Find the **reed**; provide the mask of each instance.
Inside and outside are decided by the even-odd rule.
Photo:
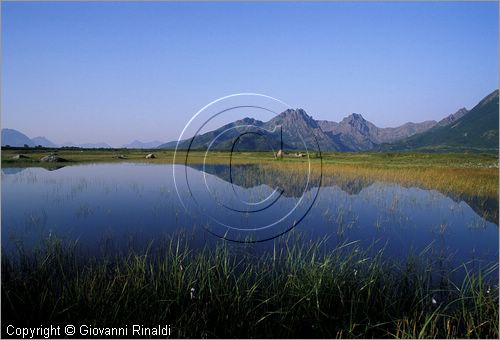
[[[417,186],[427,189],[434,189],[459,195],[465,194],[486,198],[498,198],[498,154],[479,154],[457,153],[444,154],[414,153],[407,152],[401,153],[335,153],[331,152],[322,154],[322,168],[324,183],[340,183],[354,179],[359,180],[392,182],[407,186]],[[60,149],[55,151],[69,162],[59,164],[67,166],[85,163],[106,162],[145,162],[155,164],[172,163],[174,150],[130,150],[126,149],[94,150],[70,150]],[[273,169],[290,172],[300,172],[302,177],[308,166],[307,158],[286,157],[281,161],[275,160],[272,152],[238,152],[233,155],[231,164],[257,164]],[[2,149],[2,167],[54,166],[54,164],[37,162],[42,157],[48,155],[55,150],[39,149]],[[205,160],[205,153],[197,150],[189,152],[188,164],[199,164],[204,163],[229,165],[230,153],[222,151],[212,152]],[[311,154],[311,166],[315,174],[319,174],[320,159]],[[186,152],[180,149],[175,159],[177,163],[184,163]],[[13,160],[12,156],[21,153],[29,157],[29,159]],[[145,155],[151,152],[155,153],[157,159],[145,159]],[[116,157],[124,155],[124,159]]]
[[[292,236],[276,241],[274,250],[256,254],[248,247],[238,248],[221,241],[214,247],[194,248],[185,234],[170,237],[156,247],[89,256],[74,243],[66,243],[52,236],[30,252],[20,247],[16,254],[2,254],[2,321],[4,325],[77,324],[112,327],[136,324],[148,325],[171,324],[174,337],[270,338],[275,337],[366,338],[371,337],[394,338],[499,338],[498,263],[474,272],[464,263],[465,278],[461,284],[454,283],[452,270],[437,277],[433,270],[434,263],[422,254],[414,254],[403,260],[395,261],[385,257],[383,251],[363,250],[357,242],[344,243],[333,249],[324,248],[324,240],[297,243]]]

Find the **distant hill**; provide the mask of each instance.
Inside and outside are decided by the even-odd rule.
[[[35,137],[31,139],[35,145],[36,146],[40,145],[44,147],[55,148],[60,147],[54,143],[46,138],[46,137],[41,136],[39,137]]]
[[[98,142],[100,143],[85,143],[76,145],[77,147],[84,148],[112,148],[109,144],[102,142]]]
[[[466,150],[481,151],[498,151],[499,145],[499,92],[497,89],[483,99],[471,110],[467,112],[463,111],[458,111],[454,118],[450,119],[451,123],[443,126],[439,124],[425,132],[415,135],[393,144],[385,145],[380,146],[381,150],[398,150],[443,151],[462,151]]]
[[[35,146],[35,143],[28,137],[24,134],[16,130],[12,129],[2,129],[1,132],[1,145],[3,146],[10,145],[8,146],[18,147],[22,147],[25,145],[27,145],[31,147]]]
[[[91,149],[94,148],[114,148],[108,144],[103,142],[95,143],[86,143],[78,144],[71,142],[65,142],[61,144],[60,147],[66,147],[85,148]]]
[[[1,134],[2,142],[2,146],[22,147],[27,144],[30,147],[35,147],[40,145],[43,147],[53,148],[64,147],[95,148],[112,148],[109,144],[105,143],[90,143],[76,144],[69,142],[58,145],[54,143],[45,137],[40,136],[30,139],[29,137],[17,130],[11,129],[2,129]]]
[[[134,140],[133,142],[128,144],[125,144],[121,147],[125,148],[136,149],[149,149],[156,148],[163,143],[159,141],[143,142],[142,142],[138,140]]]

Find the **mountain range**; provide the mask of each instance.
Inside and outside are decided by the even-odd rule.
[[[465,150],[498,151],[499,110],[498,101],[499,92],[495,90],[478,103],[471,111],[462,108],[438,121],[433,120],[417,123],[409,122],[397,127],[381,128],[364,119],[361,114],[354,113],[337,122],[322,120],[315,120],[302,109],[288,109],[267,122],[246,118],[225,125],[215,130],[184,140],[179,143],[180,148],[206,149],[216,136],[220,136],[211,147],[215,149],[228,149],[240,134],[250,131],[247,125],[253,125],[275,133],[269,133],[266,144],[263,137],[246,136],[238,141],[238,150],[244,150],[269,149],[268,144],[274,145],[274,149],[279,147],[279,137],[276,128],[282,126],[284,149],[303,149],[303,141],[297,136],[303,136],[307,145],[312,145],[316,139],[322,151],[382,151],[389,150],[454,151]],[[160,148],[174,148],[178,142],[174,141],[158,146]]]
[[[457,112],[455,117],[451,117],[443,124],[438,124],[424,132],[409,137],[392,144],[380,145],[381,150],[390,150],[401,151],[408,150],[431,151],[460,151],[464,150],[487,151],[498,151],[499,145],[499,91],[496,90],[480,101],[474,108],[467,112],[461,111]]]
[[[409,122],[397,127],[381,128],[363,118],[362,114],[352,113],[339,122],[314,119],[302,109],[288,109],[266,122],[250,118],[241,119],[225,125],[219,128],[180,142],[179,148],[206,149],[211,142],[214,149],[230,149],[236,139],[238,150],[258,150],[279,149],[282,140],[284,150],[303,150],[305,143],[308,147],[317,143],[322,151],[402,151],[409,150],[432,151],[462,151],[466,150],[485,151],[498,151],[499,133],[499,91],[495,90],[483,99],[469,111],[464,107],[438,121],[432,120],[417,123]],[[87,148],[112,148],[108,143],[97,143],[74,144],[69,142],[59,146],[45,137],[30,138],[24,134],[14,129],[1,129],[2,146],[8,145],[17,147],[27,145],[31,147],[37,146],[52,147],[69,146]],[[123,148],[140,149],[165,148],[176,148],[177,140],[163,144],[159,141],[143,142],[137,140],[122,146]]]
[[[70,142],[64,143],[61,145],[59,145],[42,136],[31,138],[19,131],[14,129],[3,128],[1,131],[1,145],[4,146],[21,147],[26,146],[33,147],[40,146],[49,148],[68,147],[93,148],[112,148],[109,144],[105,143],[89,143],[77,144]]]
[[[134,141],[128,144],[125,144],[121,147],[125,148],[136,149],[151,149],[156,148],[163,143],[160,141],[143,142],[138,140],[134,140]]]
[[[72,142],[67,142],[60,144],[55,143],[45,137],[41,136],[30,138],[19,130],[5,128],[1,130],[1,145],[3,146],[22,147],[26,145],[30,147],[40,146],[48,148],[70,147],[89,148],[113,148],[108,144],[103,142],[97,143],[88,143],[76,144]],[[159,141],[143,142],[136,140],[131,143],[123,145],[122,148],[139,149],[150,149],[158,147],[163,142]]]

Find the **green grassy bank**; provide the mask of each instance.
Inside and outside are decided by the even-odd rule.
[[[392,167],[429,167],[498,168],[498,155],[485,153],[426,153],[404,152],[322,152],[322,159],[325,164],[350,164]],[[81,163],[137,161],[160,163],[169,163],[173,161],[174,150],[160,149],[145,150],[141,149],[76,149],[66,148],[60,149],[38,148],[2,148],[1,160],[3,166],[43,166],[48,163],[39,162],[40,158],[54,153],[68,160],[68,165]],[[275,156],[270,152],[239,152],[232,154],[235,162],[262,162],[273,161]],[[212,151],[206,161],[212,163],[229,160],[230,153],[225,151]],[[189,162],[200,162],[204,160],[205,153],[200,151],[190,151]],[[288,162],[301,163],[306,162],[307,158],[294,157],[295,151],[285,155],[283,161]],[[180,163],[185,161],[185,150],[179,150],[176,161]],[[144,159],[148,153],[155,153],[156,159]],[[25,159],[11,159],[18,154],[28,157]],[[316,154],[311,155],[313,162],[319,161]]]
[[[451,271],[432,277],[430,273],[436,270],[436,263],[423,261],[424,256],[417,254],[399,262],[387,259],[382,252],[371,254],[362,250],[356,243],[346,244],[332,250],[325,250],[320,242],[299,246],[290,240],[283,240],[278,250],[256,255],[249,251],[232,251],[229,245],[221,241],[215,249],[192,249],[186,237],[171,237],[158,250],[132,251],[120,255],[95,258],[79,255],[78,247],[51,238],[35,251],[2,256],[2,325],[85,324],[100,327],[117,327],[136,323],[146,325],[171,324],[174,337],[270,338],[274,337],[413,338],[499,338],[498,292],[497,278],[490,276],[499,268],[497,263],[475,274],[469,273],[461,284],[453,284],[450,279]]]

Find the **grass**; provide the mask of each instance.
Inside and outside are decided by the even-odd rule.
[[[373,152],[322,152],[324,165],[338,164],[372,165],[390,167],[444,167],[477,168],[498,168],[498,155],[483,153],[426,153],[404,152],[381,153]],[[60,157],[68,159],[70,163],[139,161],[161,163],[169,163],[173,161],[174,150],[166,149],[153,149],[149,150],[137,149],[73,149],[25,148],[7,148],[3,147],[1,157],[2,163],[10,166],[30,164],[44,165],[38,159],[56,152]],[[233,160],[237,162],[256,163],[274,161],[274,155],[270,152],[238,152],[233,154]],[[215,163],[229,160],[230,152],[212,150],[206,162]],[[201,151],[189,151],[189,163],[199,163],[203,161],[205,153]],[[294,157],[292,152],[290,156],[286,156],[283,160],[284,162],[303,163],[308,159]],[[186,154],[184,150],[179,150],[177,162],[184,162]],[[21,159],[17,161],[11,158],[18,154],[28,156],[28,160]],[[145,160],[145,156],[150,153],[154,153],[157,158]],[[313,162],[319,161],[315,155],[311,155]]]
[[[399,184],[406,187],[414,186],[426,189],[434,189],[446,193],[466,194],[475,196],[497,198],[499,185],[497,168],[445,166],[419,166],[415,165],[389,166],[363,163],[359,164],[347,163],[332,163],[324,165],[321,170],[324,185],[340,185],[353,180],[369,182],[379,181]],[[292,163],[279,164],[279,169],[291,176],[295,172],[302,174],[305,168]],[[313,164],[312,174],[319,173],[319,164]],[[263,166],[277,168],[276,164],[267,164]]]
[[[355,241],[327,251],[322,242],[295,242],[292,236],[276,242],[274,250],[255,255],[250,248],[231,249],[231,245],[220,241],[215,248],[193,249],[187,236],[172,236],[160,245],[140,251],[131,249],[119,254],[102,254],[98,257],[84,256],[77,246],[51,237],[30,253],[20,248],[18,255],[2,255],[2,320],[4,324],[26,325],[80,323],[96,326],[117,327],[136,323],[146,325],[171,324],[174,337],[271,338],[277,337],[364,338],[498,338],[499,331],[497,263],[479,272],[469,272],[464,264],[465,280],[457,286],[451,279],[452,271],[438,277],[430,275],[438,264],[426,259],[428,254],[416,254],[400,261],[386,259],[383,253],[362,250]]]
[[[465,153],[451,154],[403,153],[324,153],[322,157],[324,178],[327,182],[337,178],[349,179],[354,178],[370,181],[387,181],[409,186],[417,186],[429,189],[435,189],[446,193],[465,194],[489,198],[498,196],[498,155],[486,154],[469,154]],[[70,150],[58,149],[57,154],[61,157],[67,159],[68,163],[56,163],[62,165],[104,162],[145,162],[155,164],[172,163],[174,154],[173,150],[134,150],[124,149],[102,150]],[[283,161],[275,161],[273,155],[268,152],[239,152],[232,160],[233,164],[243,163],[264,165],[268,167],[290,171],[304,171],[308,165],[305,158],[285,157]],[[38,166],[53,167],[55,163],[42,163],[37,161],[42,157],[50,154],[55,150],[30,148],[2,149],[2,167],[15,167]],[[206,159],[208,163],[229,163],[229,154],[225,152],[215,152]],[[189,163],[202,163],[204,159],[204,152],[192,151],[188,159]],[[185,153],[181,150],[176,161],[181,163],[185,161]],[[12,160],[15,154],[25,154],[29,159]],[[145,155],[152,152],[156,154],[157,159],[145,159]],[[319,167],[320,163],[319,159],[313,157],[312,166]],[[124,159],[116,157],[124,155]]]

